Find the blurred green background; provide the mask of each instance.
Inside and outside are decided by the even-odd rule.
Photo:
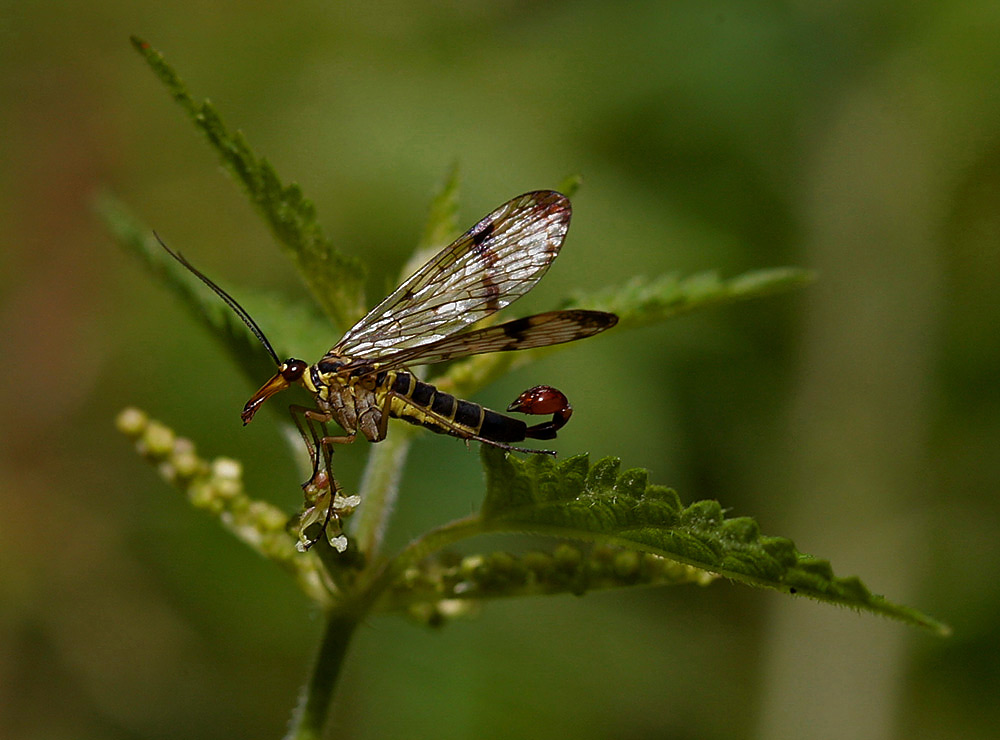
[[[300,284],[244,198],[127,41],[131,32],[146,38],[290,181],[300,182],[337,244],[371,264],[370,302],[389,289],[421,230],[429,197],[453,161],[463,171],[463,228],[511,196],[583,173],[571,232],[561,259],[517,311],[546,310],[572,290],[592,290],[644,275],[796,265],[818,269],[821,281],[802,292],[692,315],[658,327],[586,341],[490,386],[476,400],[499,406],[535,382],[556,384],[572,398],[577,414],[558,442],[563,454],[618,455],[691,500],[712,497],[883,593],[953,624],[948,641],[878,618],[729,584],[491,603],[479,617],[435,633],[395,618],[376,618],[360,630],[342,679],[331,736],[349,738],[986,738],[1000,725],[1000,596],[997,495],[1000,472],[1000,250],[1000,7],[997,3],[493,2],[440,3],[5,3],[0,11],[0,332],[0,736],[7,738],[276,738],[282,733],[317,639],[321,620],[287,577],[237,544],[166,486],[112,427],[118,409],[135,403],[197,441],[202,453],[243,459],[251,491],[294,510],[298,479],[272,415],[243,430],[237,414],[252,390],[180,305],[112,242],[91,209],[94,196],[106,188],[221,283],[299,295]],[[415,443],[391,540],[398,545],[427,528],[475,509],[482,490],[477,454],[429,433]],[[365,445],[337,456],[348,485],[355,483]],[[282,354],[304,351],[272,336]]]

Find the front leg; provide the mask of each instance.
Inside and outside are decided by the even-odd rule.
[[[352,444],[356,439],[356,433],[352,433],[347,435],[342,435],[324,436],[319,440],[323,447],[330,447],[334,444]]]
[[[377,439],[372,441],[375,442],[383,440],[387,435],[388,422],[390,417],[391,402],[393,394],[391,391],[386,393],[381,410],[381,415],[378,421],[377,430]]]
[[[335,436],[327,435],[326,424],[335,419],[334,413],[292,404],[290,411],[294,422],[306,446],[312,465],[312,476],[302,484],[306,499],[306,509],[300,522],[299,542],[296,547],[301,551],[309,550],[334,521],[338,522],[336,532],[340,533],[339,516],[350,509],[338,510],[337,505],[340,489],[333,475],[332,464],[332,444],[353,442],[357,433]],[[321,534],[310,539],[304,532],[313,524],[318,524]]]
[[[316,485],[322,472],[328,472],[332,477],[331,464],[331,453],[327,443],[326,424],[333,419],[333,414],[298,405],[290,405],[289,410],[297,429],[305,444],[312,467],[312,474],[302,485],[303,490],[310,485]],[[326,471],[321,471],[321,455],[323,460]]]

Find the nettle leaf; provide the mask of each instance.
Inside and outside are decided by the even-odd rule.
[[[582,175],[575,173],[566,176],[557,186],[555,189],[571,199],[580,188],[583,182]]]
[[[147,270],[176,295],[191,312],[220,342],[236,365],[254,388],[274,372],[274,363],[261,344],[241,320],[194,276],[178,264],[157,242],[150,228],[139,220],[119,201],[111,195],[103,194],[97,200],[96,209],[116,241],[130,254],[138,258]],[[282,297],[239,289],[231,291],[266,330],[269,335],[282,337],[281,349],[300,351],[306,356],[317,356],[324,353],[334,338],[329,322],[302,303],[291,303]]]
[[[365,303],[363,293],[365,271],[361,262],[336,250],[318,223],[313,203],[305,198],[297,184],[284,185],[268,161],[254,153],[240,132],[231,133],[209,101],[196,103],[176,73],[159,52],[140,39],[132,37],[132,43],[176,101],[183,108],[219,155],[225,169],[239,181],[252,202],[286,252],[292,259],[319,304],[338,327],[345,329],[353,324],[364,312]]]
[[[425,262],[439,250],[454,240],[458,234],[460,173],[458,165],[456,164],[451,167],[442,184],[432,199],[428,209],[427,219],[416,249],[416,253],[410,262],[419,259],[410,271],[405,274],[408,275]]]
[[[558,307],[608,311],[619,315],[619,322],[614,331],[650,325],[697,309],[757,298],[802,287],[816,279],[813,272],[798,268],[781,267],[751,271],[727,280],[721,279],[716,272],[706,272],[683,278],[675,274],[667,274],[654,279],[636,278],[623,285],[611,287],[592,293],[578,293]],[[570,349],[574,344],[568,343],[514,353],[498,353],[471,357],[451,365],[446,373],[433,381],[443,390],[456,395],[467,396],[512,370],[522,367],[545,355]]]
[[[559,594],[568,593],[580,596],[591,591],[624,587],[693,584],[705,586],[717,579],[716,575],[654,554],[605,545],[583,546],[562,542],[550,550],[535,549],[519,554],[501,551],[463,556],[451,551],[445,551],[407,569],[378,605],[381,610],[393,612],[405,611],[410,617],[432,626],[438,626],[450,619],[471,613],[486,599]]]
[[[620,461],[611,457],[591,465],[584,454],[559,463],[541,455],[522,460],[485,445],[482,453],[487,479],[486,497],[475,526],[466,525],[467,535],[491,532],[521,532],[594,542],[650,553],[743,583],[877,613],[945,634],[949,628],[919,611],[892,603],[870,592],[857,577],[835,577],[829,562],[798,552],[790,539],[762,535],[755,521],[746,517],[727,518],[717,501],[700,501],[684,506],[673,489],[648,483],[646,470],[620,470]]]
[[[618,314],[620,318],[619,327],[645,325],[660,321],[700,308],[757,298],[802,287],[816,279],[812,271],[797,268],[779,267],[751,271],[729,279],[722,279],[714,270],[682,278],[675,274],[666,274],[653,279],[635,278],[624,285],[607,288],[591,294],[579,293],[566,306],[608,311]]]

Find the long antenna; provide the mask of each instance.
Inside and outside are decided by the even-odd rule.
[[[261,329],[242,306],[224,290],[195,267],[181,254],[170,249],[154,230],[154,236],[165,251],[216,293],[245,324],[265,348],[273,359],[276,365],[281,366],[281,361]]]

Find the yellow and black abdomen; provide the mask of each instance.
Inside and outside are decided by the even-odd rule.
[[[527,426],[523,421],[505,416],[474,403],[460,399],[439,390],[432,385],[418,380],[411,373],[404,371],[393,371],[378,375],[377,384],[392,393],[389,410],[391,416],[428,429],[437,433],[446,434],[464,439],[477,438],[502,444],[523,441],[526,437]]]

